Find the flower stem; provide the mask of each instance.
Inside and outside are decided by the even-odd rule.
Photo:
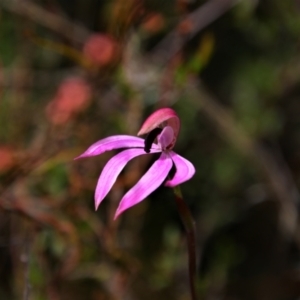
[[[196,254],[196,233],[194,220],[192,215],[182,196],[181,190],[179,186],[175,186],[173,190],[174,190],[176,204],[182,221],[186,232],[187,240],[188,251],[189,267],[189,280],[191,296],[191,300],[197,300],[196,287],[196,267],[197,263]]]

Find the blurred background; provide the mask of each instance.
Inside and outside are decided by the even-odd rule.
[[[127,211],[117,220],[113,221],[115,210],[123,194],[139,179],[155,158],[149,155],[137,158],[126,167],[98,211],[94,211],[94,189],[103,166],[114,153],[109,152],[97,157],[73,161],[75,157],[97,140],[116,134],[136,134],[146,117],[160,107],[173,107],[181,118],[181,132],[174,151],[190,160],[196,167],[196,175],[182,187],[184,197],[194,216],[197,230],[198,275],[197,282],[199,298],[207,300],[287,300],[300,299],[300,238],[299,234],[300,128],[300,2],[296,0],[177,0],[167,1],[145,0],[0,0],[0,299],[49,300],[67,299],[106,300],[189,299],[186,240],[171,188],[161,187],[140,204]]]

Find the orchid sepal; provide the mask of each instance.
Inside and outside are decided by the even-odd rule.
[[[173,129],[174,135],[173,141],[170,145],[169,149],[172,149],[175,145],[180,128],[180,120],[177,114],[173,109],[169,108],[161,108],[149,116],[143,124],[137,135],[139,136],[142,135],[146,134],[150,132],[156,128],[163,126],[164,127],[169,126]]]

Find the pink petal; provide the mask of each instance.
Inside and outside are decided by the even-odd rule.
[[[166,126],[158,137],[158,143],[163,151],[167,150],[168,148],[171,144],[174,138],[174,134],[173,130],[170,126]]]
[[[181,156],[172,151],[169,152],[169,153],[176,167],[176,171],[175,175],[172,180],[168,180],[165,184],[165,186],[172,187],[173,187],[182,183],[190,179],[195,173],[195,169],[192,163],[187,160]]]
[[[134,148],[136,149],[131,149],[125,150],[114,156],[109,160],[103,169],[99,178],[98,181],[95,192],[95,209],[97,210],[99,206],[102,201],[106,196],[112,187],[116,180],[118,176],[121,172],[129,160],[140,155],[147,154],[144,149],[138,148]],[[160,152],[160,150],[155,150],[151,152]]]
[[[124,211],[129,208],[137,204],[143,200],[151,193],[160,186],[165,179],[169,172],[172,166],[172,161],[168,155],[164,153],[162,153],[159,159],[156,161],[154,163],[143,177],[137,182],[135,186],[130,189],[124,196],[121,201],[115,215],[115,219]]]
[[[174,144],[179,133],[180,127],[180,121],[178,116],[174,110],[170,108],[163,108],[156,111],[148,117],[144,123],[143,124],[139,132],[138,131],[138,136],[141,135],[148,133],[154,129],[158,127],[164,123],[172,128],[174,132]]]
[[[138,137],[131,136],[127,135],[114,135],[116,136],[111,136],[98,141],[90,146],[84,153],[74,159],[99,155],[107,151],[114,150],[112,149],[129,148],[144,148],[144,140]],[[152,144],[152,149],[159,149],[159,148],[156,144]]]

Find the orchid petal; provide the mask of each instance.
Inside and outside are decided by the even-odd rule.
[[[177,136],[178,136],[180,128],[180,121],[178,116],[174,110],[170,108],[163,108],[156,111],[148,117],[144,123],[143,124],[139,132],[138,131],[138,136],[148,133],[154,129],[158,127],[164,123],[172,128],[174,132],[174,140],[173,144],[175,144]]]
[[[102,201],[106,196],[114,184],[118,176],[121,172],[127,163],[132,159],[140,155],[147,154],[144,149],[138,148],[134,148],[136,149],[131,149],[125,150],[112,157],[107,163],[103,169],[99,178],[98,181],[95,192],[95,209],[97,210],[99,206]],[[154,150],[154,152],[160,152],[160,150]]]
[[[162,150],[166,150],[171,144],[174,138],[174,133],[173,129],[169,126],[166,126],[158,137],[158,143],[161,147]]]
[[[107,151],[114,150],[112,149],[129,148],[144,148],[144,140],[138,137],[131,136],[127,135],[117,135],[106,138],[105,138],[91,145],[84,153],[74,159],[99,155]],[[158,145],[154,144],[152,144],[152,149],[159,149]]]
[[[124,211],[129,208],[137,204],[143,200],[151,193],[160,186],[167,176],[172,166],[172,161],[166,153],[162,153],[160,157],[150,168],[136,184],[136,185],[129,190],[124,196],[121,201],[115,215],[115,219]]]
[[[195,169],[192,163],[187,160],[181,156],[170,150],[169,154],[171,157],[176,167],[176,172],[174,176],[171,180],[166,181],[165,186],[172,187],[176,186],[190,179],[195,173]]]

